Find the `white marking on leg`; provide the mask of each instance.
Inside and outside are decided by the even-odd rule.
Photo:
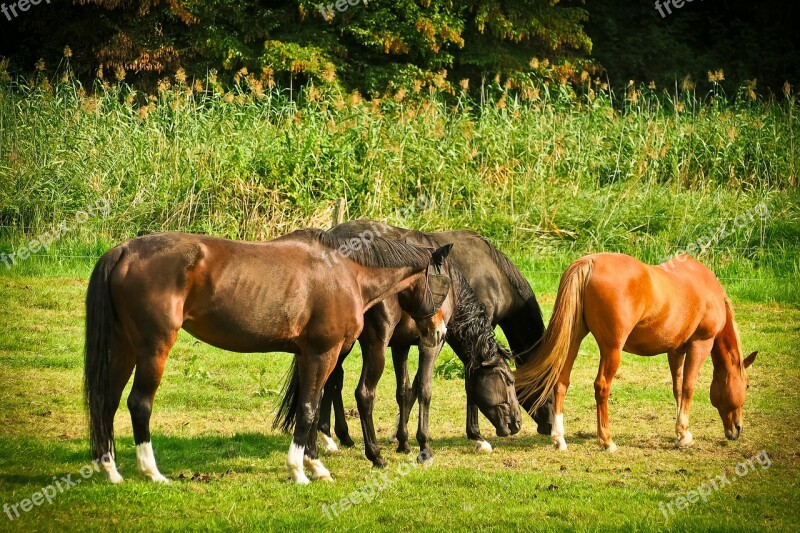
[[[679,412],[676,424],[676,433],[678,437],[677,444],[678,447],[687,447],[693,444],[694,441],[691,433],[688,429],[688,418],[683,412]]]
[[[114,458],[110,453],[107,453],[99,460],[104,470],[109,481],[114,484],[122,483],[123,479],[117,470]]]
[[[304,472],[303,466],[304,450],[304,446],[297,445],[293,440],[289,449],[286,462],[290,477],[296,484],[309,484],[310,481]]]
[[[328,452],[338,452],[338,447],[336,443],[332,438],[325,434],[321,432],[321,436],[324,443],[324,449]]]
[[[141,473],[155,482],[163,483],[167,483],[169,480],[160,473],[157,467],[153,451],[151,442],[146,442],[136,445],[137,467]]]
[[[312,479],[324,481],[334,481],[329,471],[322,463],[319,459],[309,459],[308,457],[304,457],[304,462],[305,466],[311,470],[312,474]]]
[[[564,437],[565,429],[564,431],[563,413],[559,414],[555,414],[551,434],[551,438],[556,449],[563,451],[567,450],[567,446]]]
[[[475,451],[478,453],[492,453],[493,449],[490,443],[484,440],[475,441]]]

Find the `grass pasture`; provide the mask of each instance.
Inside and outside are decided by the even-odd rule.
[[[126,483],[112,487],[98,473],[12,521],[0,515],[0,530],[102,530],[110,526],[126,530],[235,529],[432,530],[515,529],[638,530],[792,530],[800,517],[800,441],[800,373],[796,364],[800,353],[800,310],[794,305],[742,301],[735,305],[745,347],[762,351],[750,372],[751,386],[745,410],[745,430],[739,442],[726,442],[718,416],[708,401],[712,362],[707,361],[701,374],[690,423],[697,444],[682,452],[673,447],[674,409],[666,357],[649,359],[626,355],[614,385],[610,406],[613,435],[621,450],[613,456],[596,448],[593,381],[599,354],[590,338],[584,342],[567,399],[565,419],[569,452],[557,453],[527,419],[519,436],[499,440],[483,418],[482,430],[496,449],[491,455],[476,455],[464,435],[464,394],[462,381],[435,379],[431,418],[434,458],[430,467],[418,467],[386,443],[396,411],[390,360],[377,395],[376,423],[389,467],[377,472],[364,457],[357,417],[349,421],[356,448],[322,456],[336,481],[300,487],[288,483],[284,462],[291,437],[271,431],[270,422],[289,357],[285,354],[236,354],[215,350],[183,333],[169,359],[152,417],[153,442],[161,471],[174,481],[165,487],[147,482],[136,472],[130,420],[124,407],[117,413],[118,462]],[[0,475],[0,503],[15,504],[69,473],[75,480],[88,462],[85,418],[81,402],[84,277],[0,276]],[[726,476],[730,484],[667,518],[658,507],[718,476]],[[371,499],[336,514],[323,509],[378,479],[384,473],[390,482]],[[361,362],[357,349],[346,362],[346,390],[353,391]],[[741,478],[735,469],[763,450],[769,455],[771,466],[765,469],[756,461]],[[548,316],[555,292],[548,290],[539,297]],[[356,408],[350,392],[345,397],[346,407]]]

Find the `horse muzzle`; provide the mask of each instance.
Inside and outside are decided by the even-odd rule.
[[[735,424],[734,428],[729,430],[730,429],[725,429],[725,435],[727,439],[733,441],[737,440],[740,436],[742,431],[742,426],[739,424]]]

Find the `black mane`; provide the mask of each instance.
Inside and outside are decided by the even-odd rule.
[[[457,290],[454,313],[447,325],[447,342],[453,347],[455,352],[464,363],[466,374],[470,374],[483,363],[499,354],[505,359],[510,359],[512,354],[496,340],[493,328],[486,313],[484,305],[478,300],[473,290],[466,280],[451,263],[449,273],[453,286]]]
[[[373,235],[369,241],[362,239],[361,245],[356,249],[350,245],[351,240],[359,237],[352,235],[348,237],[338,235],[332,232],[318,229],[297,230],[286,237],[303,237],[318,242],[327,248],[337,251],[342,246],[347,246],[348,251],[347,258],[367,267],[384,268],[396,268],[408,266],[414,268],[424,268],[430,263],[431,253],[425,249],[407,244],[403,242],[387,240],[377,236],[374,231],[366,230],[359,235],[366,236],[366,232],[370,231]]]

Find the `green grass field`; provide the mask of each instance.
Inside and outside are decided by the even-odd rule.
[[[244,82],[230,91],[208,78],[188,86],[179,81],[149,96],[122,84],[86,91],[65,72],[65,82],[39,74],[27,80],[0,80],[0,504],[16,505],[70,474],[82,482],[13,519],[0,513],[0,530],[201,529],[465,530],[469,529],[686,530],[795,529],[800,515],[800,194],[798,187],[800,107],[793,92],[782,99],[726,101],[718,90],[704,96],[683,88],[670,95],[634,85],[618,96],[605,91],[579,95],[555,84],[525,98],[500,86],[482,106],[464,94],[389,95],[372,99],[309,85],[290,95],[278,87],[259,93]],[[712,363],[703,368],[691,416],[695,447],[680,451],[673,444],[675,410],[666,358],[625,357],[611,393],[611,429],[620,452],[606,455],[595,446],[594,378],[598,361],[597,347],[587,338],[576,365],[564,415],[570,451],[558,454],[529,420],[518,437],[490,439],[496,451],[478,456],[465,437],[465,394],[461,380],[435,379],[431,419],[434,459],[428,468],[413,466],[387,443],[396,412],[392,368],[387,368],[378,392],[376,422],[389,468],[377,472],[365,458],[352,392],[346,398],[357,448],[322,457],[337,481],[300,487],[288,483],[284,464],[291,437],[270,430],[289,354],[227,354],[182,335],[170,357],[151,421],[160,470],[174,481],[166,487],[145,482],[136,470],[130,420],[125,408],[117,414],[118,463],[127,483],[112,487],[91,470],[82,397],[83,301],[93,261],[118,241],[155,231],[179,230],[261,241],[301,227],[327,227],[338,200],[347,199],[346,218],[370,218],[428,231],[469,227],[488,237],[523,269],[549,315],[560,274],[576,257],[599,251],[623,251],[655,264],[686,248],[716,271],[735,303],[745,351],[761,351],[753,368],[742,439],[729,443],[708,397]],[[719,475],[732,481],[682,510],[676,505]],[[361,363],[357,348],[346,362],[346,390],[354,390]],[[330,506],[364,489],[375,496],[337,514]],[[81,218],[81,211],[106,201],[110,212]],[[746,461],[763,452],[772,460],[769,469]],[[57,233],[47,251],[33,240]],[[372,490],[377,475],[390,480],[382,491]],[[484,435],[494,434],[483,419]]]
[[[0,276],[0,503],[17,504],[68,474],[82,482],[12,520],[0,514],[0,530],[105,530],[110,526],[126,530],[231,529],[435,530],[504,529],[647,530],[794,530],[800,516],[800,371],[800,310],[794,304],[735,302],[745,350],[761,350],[750,374],[751,386],[745,410],[745,430],[740,441],[726,442],[718,415],[709,403],[710,359],[702,370],[691,418],[696,444],[688,450],[678,451],[673,445],[674,409],[666,357],[644,358],[626,355],[614,383],[610,406],[612,431],[620,450],[613,456],[596,447],[593,381],[599,354],[591,338],[584,341],[567,398],[565,420],[569,450],[559,454],[527,418],[520,434],[508,439],[489,437],[495,452],[476,455],[464,434],[465,396],[461,380],[435,379],[431,418],[434,458],[431,467],[415,466],[411,456],[397,454],[387,441],[396,412],[392,368],[387,368],[378,393],[376,424],[389,465],[385,471],[374,470],[365,458],[352,394],[345,395],[356,448],[322,456],[336,482],[296,486],[288,481],[284,464],[291,437],[271,431],[271,421],[289,354],[235,354],[213,349],[184,334],[172,351],[154,409],[152,439],[161,471],[173,481],[166,487],[145,481],[136,471],[130,420],[124,406],[117,414],[118,464],[126,482],[120,486],[108,485],[100,472],[82,480],[81,471],[89,462],[82,397],[83,302],[87,277]],[[731,482],[681,511],[674,502],[720,475]],[[336,514],[329,506],[363,489],[375,496]],[[361,363],[357,349],[346,362],[346,390],[353,391]],[[547,316],[552,308],[554,279],[539,296]],[[746,462],[763,451],[771,463]],[[484,435],[494,435],[489,422],[482,418]],[[372,491],[377,477],[385,487]],[[664,517],[669,502],[676,513]]]

